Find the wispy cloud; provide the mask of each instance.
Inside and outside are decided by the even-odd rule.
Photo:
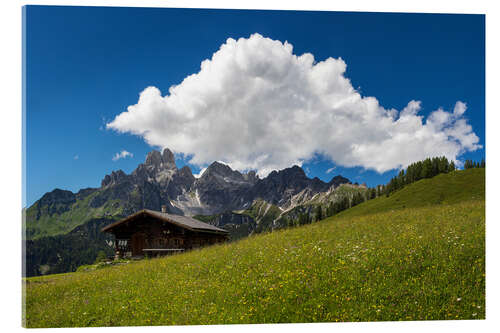
[[[112,159],[114,161],[128,157],[132,158],[133,157],[133,153],[131,153],[125,150],[123,150],[120,152],[115,154]]]
[[[104,131],[106,130],[106,126],[107,122],[108,122],[104,116],[101,116],[101,119],[102,123],[99,128],[100,131]]]
[[[430,156],[445,156],[454,161],[463,153],[480,149],[479,139],[465,117],[466,104],[459,101],[447,111],[440,109],[430,112],[427,117],[420,115],[421,101],[412,100],[401,111],[381,106],[376,97],[362,96],[346,75],[347,63],[341,58],[330,58],[318,62],[310,52],[295,56],[292,44],[254,34],[248,38],[228,39],[212,57],[202,62],[198,73],[187,76],[180,84],[171,87],[164,96],[157,87],[149,87],[140,93],[138,102],[106,124],[107,129],[141,136],[150,145],[171,148],[177,152],[192,156],[188,162],[198,166],[206,165],[215,160],[223,160],[239,171],[257,169],[260,176],[295,164],[302,165],[319,154],[341,167],[361,167],[382,172],[401,167]]]
[[[335,170],[336,169],[335,165],[334,167],[327,169],[326,172],[328,174]]]
[[[73,157],[74,160],[78,160],[79,159],[79,155],[78,154]]]

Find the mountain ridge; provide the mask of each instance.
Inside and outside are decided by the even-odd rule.
[[[308,178],[302,168],[297,165],[270,173],[267,177],[261,179],[254,171],[242,173],[223,163],[215,161],[196,179],[188,165],[178,169],[173,152],[166,147],[162,152],[154,150],[148,153],[144,162],[139,164],[129,175],[119,168],[104,176],[100,188],[83,188],[76,193],[58,188],[46,193],[31,206],[27,208],[26,229],[28,239],[68,232],[88,219],[106,216],[125,216],[141,209],[160,210],[162,205],[166,205],[169,213],[191,216],[220,214],[224,212],[250,208],[256,199],[261,199],[284,210],[288,209],[319,193],[328,191],[350,181],[340,175],[334,177],[327,183],[317,178]],[[308,195],[302,200],[292,200],[305,191]],[[44,233],[44,228],[52,231]]]

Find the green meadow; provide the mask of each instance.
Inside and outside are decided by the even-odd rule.
[[[25,294],[24,326],[29,327],[50,327],[268,323],[473,319],[485,319],[485,182],[484,169],[470,169],[441,175],[414,183],[390,195],[368,201],[327,219],[307,225],[249,237],[236,242],[213,246],[170,257],[142,260],[93,271],[62,274],[23,279]]]

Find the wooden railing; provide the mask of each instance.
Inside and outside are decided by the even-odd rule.
[[[144,255],[150,256],[148,255],[154,256],[152,255],[166,254],[170,254],[179,253],[185,251],[185,249],[173,248],[146,248],[141,250],[146,254]]]

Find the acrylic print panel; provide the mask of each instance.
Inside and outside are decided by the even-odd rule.
[[[485,319],[485,152],[484,15],[142,8],[27,6],[23,10],[24,44],[26,199],[24,204],[23,325],[29,327],[129,326]]]

